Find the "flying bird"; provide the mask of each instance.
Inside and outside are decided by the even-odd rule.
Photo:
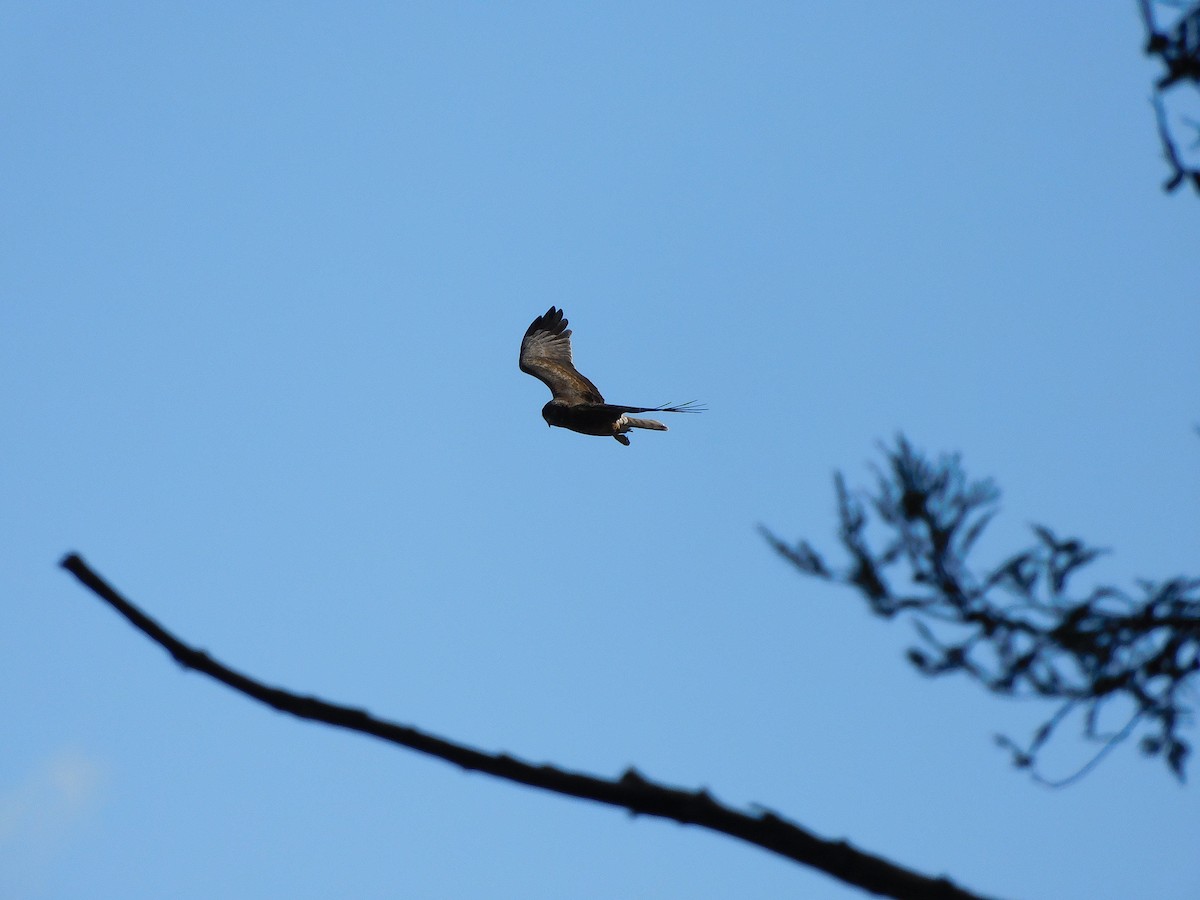
[[[536,318],[527,329],[521,344],[519,363],[521,370],[539,379],[549,387],[553,398],[542,408],[542,415],[548,425],[562,427],[582,434],[612,437],[627,447],[630,443],[627,433],[634,428],[667,432],[667,426],[655,420],[634,417],[630,414],[653,412],[701,412],[703,407],[691,402],[676,406],[637,407],[608,404],[593,383],[579,372],[573,365],[568,321],[562,311],[552,306],[545,314]]]

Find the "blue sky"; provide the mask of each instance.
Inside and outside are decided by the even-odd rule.
[[[502,784],[370,740],[276,716],[177,666],[55,567],[74,550],[166,625],[239,670],[478,746],[607,776],[634,764],[648,776],[742,804],[763,803],[812,829],[997,897],[1189,898],[1200,879],[1200,809],[1192,792],[1126,747],[1070,791],[1045,791],[1008,767],[991,734],[1027,735],[1047,710],[993,700],[960,681],[925,682],[903,660],[909,626],[874,622],[853,595],[803,580],[769,552],[755,525],[833,545],[833,471],[865,483],[877,442],[902,430],[924,449],[962,452],[968,471],[998,480],[1006,509],[979,548],[984,562],[1015,548],[1035,520],[1115,550],[1092,571],[1113,582],[1197,572],[1200,204],[1184,192],[1167,197],[1135,4],[935,4],[838,4],[11,4],[0,10],[1,374],[3,378],[4,626],[0,631],[6,737],[0,749],[0,894],[17,897],[860,897],[835,881],[717,836]],[[544,426],[545,388],[515,366],[523,329],[552,303],[568,311],[578,366],[615,402],[647,405],[698,398],[711,408],[621,445]],[[1049,761],[1066,773],[1089,749],[1065,737]]]

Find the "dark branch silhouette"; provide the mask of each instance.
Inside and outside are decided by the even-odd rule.
[[[1147,55],[1158,58],[1163,63],[1164,73],[1156,82],[1153,100],[1157,127],[1166,161],[1171,168],[1171,175],[1164,184],[1164,191],[1173,192],[1187,179],[1200,194],[1200,166],[1186,163],[1173,136],[1163,98],[1168,90],[1188,82],[1200,93],[1200,3],[1166,3],[1161,0],[1138,0],[1139,10],[1147,35],[1145,50]],[[1180,9],[1170,25],[1161,26],[1156,22],[1155,8],[1162,6]]]
[[[840,841],[825,840],[763,808],[753,814],[734,809],[715,800],[706,790],[685,791],[649,781],[632,767],[617,779],[612,780],[525,762],[506,754],[490,754],[405,726],[377,719],[363,710],[341,706],[268,686],[221,664],[203,652],[185,644],[111,588],[79,556],[72,554],[62,560],[61,566],[167,652],[184,668],[198,671],[280,712],[369,735],[443,760],[467,770],[481,772],[524,785],[621,808],[633,814],[660,817],[726,834],[826,873],[847,884],[882,896],[928,900],[972,900],[979,897],[942,878],[932,878],[906,869]]]
[[[1061,787],[1086,773],[1115,746],[1139,731],[1143,754],[1160,757],[1182,782],[1190,746],[1179,733],[1191,716],[1184,697],[1200,669],[1200,579],[1180,577],[1161,582],[1138,581],[1136,595],[1105,585],[1080,596],[1072,590],[1079,571],[1105,552],[1076,539],[1061,539],[1044,526],[1033,526],[1036,542],[980,575],[967,566],[971,550],[996,512],[999,493],[990,481],[969,481],[955,455],[930,462],[900,436],[894,449],[885,448],[888,465],[866,501],[848,491],[840,473],[835,478],[842,544],[850,563],[834,568],[805,540],[790,546],[763,527],[762,532],[778,552],[805,574],[855,588],[877,615],[887,618],[909,613],[921,642],[907,651],[910,662],[925,676],[961,672],[998,695],[1054,702],[1056,709],[1024,745],[997,735],[1017,767],[1029,769],[1036,781]],[[1081,717],[1084,737],[1102,745],[1092,759],[1067,778],[1048,780],[1038,770],[1038,753],[1072,713]],[[887,535],[879,550],[866,535],[871,524]],[[1108,724],[1112,718],[1121,724],[1113,731]]]

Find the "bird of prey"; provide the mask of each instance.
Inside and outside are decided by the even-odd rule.
[[[552,392],[552,399],[542,408],[542,415],[548,425],[562,427],[582,434],[612,437],[627,447],[630,443],[627,433],[634,428],[667,432],[667,426],[655,420],[632,417],[630,413],[663,412],[699,412],[704,408],[692,402],[676,406],[667,405],[648,408],[608,404],[592,382],[575,369],[573,364],[570,337],[572,333],[562,311],[552,306],[545,314],[536,318],[527,329],[521,344],[519,361],[520,369],[544,382]]]

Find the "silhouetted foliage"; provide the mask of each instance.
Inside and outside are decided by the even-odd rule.
[[[1163,187],[1168,192],[1173,191],[1189,179],[1196,191],[1200,194],[1200,164],[1186,163],[1170,123],[1164,98],[1169,90],[1178,90],[1189,82],[1194,93],[1200,97],[1200,2],[1187,3],[1176,0],[1139,0],[1139,8],[1147,33],[1145,52],[1161,61],[1165,71],[1155,84],[1154,107],[1165,158],[1173,171]],[[1156,10],[1171,10],[1174,14],[1169,24],[1163,25],[1157,21]],[[1184,119],[1183,123],[1196,130],[1200,138],[1200,122]],[[1200,140],[1194,140],[1190,148],[1200,147]]]
[[[990,570],[976,573],[967,558],[997,509],[999,493],[990,480],[970,481],[955,455],[929,461],[900,436],[894,448],[884,448],[888,468],[878,473],[876,490],[865,498],[848,490],[840,473],[835,478],[842,545],[850,561],[840,568],[830,565],[806,540],[789,546],[764,527],[763,533],[776,550],[805,574],[855,588],[882,618],[909,613],[921,642],[908,650],[908,659],[924,675],[961,672],[1000,696],[1041,698],[1057,706],[1024,746],[1000,735],[996,741],[1011,752],[1013,763],[1044,783],[1061,786],[1083,775],[1116,745],[1138,731],[1143,754],[1161,757],[1174,775],[1183,781],[1189,745],[1179,734],[1190,715],[1184,696],[1200,668],[1200,579],[1180,577],[1161,582],[1138,581],[1134,594],[1106,585],[1081,594],[1074,589],[1080,571],[1104,552],[1076,538],[1062,539],[1044,526],[1033,526],[1035,541]],[[1038,753],[1072,712],[1081,715],[1085,738],[1103,745],[1087,764],[1067,778],[1050,782],[1038,772]],[[872,523],[887,536],[878,547],[866,534]],[[1123,723],[1115,731],[1107,730],[1102,718]]]

